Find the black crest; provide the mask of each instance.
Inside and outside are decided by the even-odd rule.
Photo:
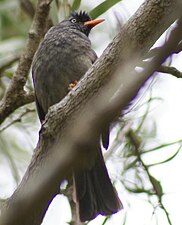
[[[91,17],[87,14],[89,13],[85,13],[87,12],[81,10],[80,12],[75,12],[75,11],[71,13],[71,16],[77,20],[77,21],[82,22],[90,21],[91,19]]]

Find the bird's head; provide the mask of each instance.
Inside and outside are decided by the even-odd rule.
[[[84,11],[80,11],[79,13],[77,12],[72,12],[71,14],[65,21],[67,24],[68,25],[79,30],[88,36],[92,28],[98,24],[104,21],[104,19],[92,20],[90,16]]]

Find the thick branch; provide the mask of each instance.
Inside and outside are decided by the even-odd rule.
[[[54,196],[58,193],[60,182],[66,177],[70,175],[72,168],[79,168],[87,165],[94,155],[94,140],[97,139],[101,129],[105,122],[110,122],[118,113],[136,94],[141,86],[145,81],[163,61],[165,57],[171,53],[171,48],[166,52],[162,52],[160,57],[154,59],[154,66],[146,70],[140,75],[133,72],[131,74],[131,69],[135,67],[137,60],[136,55],[143,56],[165,30],[174,22],[177,17],[175,6],[176,0],[147,0],[123,28],[121,32],[108,47],[100,58],[87,73],[70,94],[65,97],[63,101],[50,109],[42,128],[39,141],[30,165],[20,185],[8,202],[8,213],[3,214],[3,219],[1,224],[7,225],[16,224],[32,225],[39,224],[46,210]],[[108,101],[119,88],[120,84],[123,85],[114,101]],[[174,44],[169,44],[172,48],[179,43],[176,39]],[[86,106],[86,111],[80,111]],[[116,71],[119,65],[120,71]],[[92,101],[92,97],[98,97]],[[79,113],[82,113],[80,118]],[[115,81],[110,83],[113,79]]]

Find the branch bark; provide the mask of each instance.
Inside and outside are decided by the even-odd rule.
[[[176,6],[178,0],[147,0],[122,29],[122,30],[104,52],[102,56],[96,62],[74,89],[58,104],[51,107],[40,132],[40,137],[31,162],[21,183],[7,203],[7,208],[3,214],[0,224],[7,225],[15,224],[34,225],[38,225],[43,218],[48,207],[55,195],[59,193],[59,185],[66,177],[70,176],[73,168],[78,169],[83,166],[86,166],[93,157],[94,141],[98,136],[105,122],[110,122],[118,113],[136,94],[141,86],[150,75],[155,71],[152,67],[140,76],[133,72],[132,76],[128,77],[129,67],[134,68],[138,59],[144,55],[167,28],[177,19],[178,15]],[[113,105],[108,101],[118,89],[121,83],[123,86]],[[119,86],[118,81],[113,84],[109,82],[115,77],[119,77]],[[159,60],[161,64],[164,59],[164,53]],[[100,101],[90,101],[94,97]],[[101,99],[97,96],[105,95]],[[86,104],[86,111],[82,111],[85,106]],[[81,112],[82,118],[78,116]],[[117,71],[119,65],[120,72]],[[160,65],[155,64],[156,68]],[[110,107],[106,107],[108,103]],[[107,91],[104,91],[104,86]]]
[[[31,1],[29,0],[19,0],[20,2],[21,7],[30,18],[33,18],[35,13],[35,10],[33,5]]]
[[[174,67],[167,66],[161,65],[159,69],[158,68],[158,72],[170,74],[176,77],[177,78],[182,78],[182,72],[178,70]]]
[[[3,98],[0,103],[0,124],[13,112],[19,107],[34,101],[34,97],[33,93],[27,93],[24,89],[24,85],[25,85],[30,68],[31,67],[32,59],[36,50],[38,47],[39,43],[45,32],[45,29],[49,12],[49,7],[52,0],[39,0],[37,6],[34,18],[30,29],[28,38],[26,46],[24,51],[20,58],[19,64],[17,69],[7,90]]]

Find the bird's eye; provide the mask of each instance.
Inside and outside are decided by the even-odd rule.
[[[72,23],[76,23],[78,21],[74,18],[72,19],[71,20]]]

